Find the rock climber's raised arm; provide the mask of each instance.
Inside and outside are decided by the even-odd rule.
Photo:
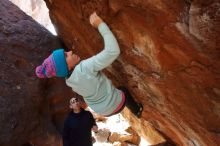
[[[94,71],[99,71],[105,68],[111,64],[119,55],[120,53],[120,49],[117,41],[115,37],[105,22],[95,13],[93,13],[90,17],[90,22],[93,27],[98,28],[99,31],[103,38],[104,42],[104,48],[101,52],[94,56],[86,60],[85,65],[88,65],[86,66]]]

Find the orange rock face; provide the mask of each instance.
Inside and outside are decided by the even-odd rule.
[[[74,52],[78,54],[84,59],[96,54],[103,48],[102,39],[97,30],[90,25],[88,19],[91,12],[96,11],[110,27],[118,39],[121,50],[121,56],[109,67],[103,71],[113,82],[117,86],[122,85],[128,88],[137,101],[142,102],[144,106],[144,111],[141,119],[137,119],[126,108],[122,113],[130,122],[139,135],[146,139],[152,144],[195,146],[220,146],[220,44],[220,25],[219,0],[208,0],[204,1],[194,0],[121,0],[74,0],[70,1],[52,0],[45,0],[50,11],[50,15],[60,38],[68,48],[75,47]],[[61,131],[64,119],[68,109],[68,98],[74,95],[70,88],[66,87],[63,79],[38,80],[34,74],[34,70],[51,51],[61,46],[58,40],[42,27],[7,0],[0,0],[0,7],[0,63],[0,94],[0,130],[0,146],[14,146],[31,143],[37,146],[46,146],[59,145],[61,138],[57,130]]]
[[[80,55],[84,58],[94,55],[102,49],[103,45],[101,37],[95,29],[90,26],[88,19],[90,14],[95,10],[103,18],[110,27],[118,39],[122,53],[118,59],[109,67],[103,72],[111,79],[115,85],[123,85],[129,88],[129,89],[137,100],[143,103],[144,107],[144,111],[140,123],[144,122],[148,122],[161,134],[168,140],[173,141],[175,144],[189,146],[193,145],[200,146],[215,146],[220,145],[220,61],[219,42],[220,23],[219,0],[209,0],[204,2],[187,0],[188,1],[172,0],[125,0],[77,0],[71,1],[49,0],[45,0],[50,11],[50,16],[58,32],[58,34],[70,49],[73,44],[75,48],[74,52]]]

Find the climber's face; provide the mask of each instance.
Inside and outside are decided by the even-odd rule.
[[[67,51],[69,52],[65,52],[66,62],[67,62],[68,70],[72,70],[79,62],[80,61],[80,57],[77,55],[72,53],[74,52],[70,51]]]

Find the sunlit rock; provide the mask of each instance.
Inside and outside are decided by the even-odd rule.
[[[111,79],[116,86],[122,85],[127,87],[136,100],[140,102],[144,105],[144,111],[140,120],[135,118],[131,113],[125,115],[139,135],[151,139],[156,132],[156,138],[152,140],[156,145],[156,140],[159,136],[159,144],[163,139],[172,144],[189,146],[194,145],[210,145],[215,146],[220,145],[219,130],[220,132],[220,104],[218,91],[220,88],[220,69],[219,34],[220,30],[219,23],[219,0],[211,0],[202,2],[198,0],[189,0],[183,1],[175,0],[171,1],[157,0],[150,1],[128,0],[124,1],[120,0],[83,0],[65,1],[45,0],[50,11],[49,11],[53,24],[57,27],[58,34],[70,49],[72,45],[76,46],[74,52],[85,58],[94,55],[103,48],[103,42],[99,33],[89,23],[89,15],[95,10],[109,26],[118,39],[121,50],[121,55],[113,64],[104,71],[107,76]],[[149,135],[148,130],[143,130],[147,122],[155,132]]]

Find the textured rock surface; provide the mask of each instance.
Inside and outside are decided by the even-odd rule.
[[[204,1],[194,0],[97,0],[77,0],[71,1],[45,0],[50,10],[50,14],[53,22],[56,26],[59,36],[70,49],[73,44],[77,49],[73,50],[84,58],[95,54],[103,48],[102,39],[96,30],[90,26],[88,19],[90,13],[96,10],[110,26],[118,38],[122,52],[121,56],[108,68],[104,71],[112,80],[115,85],[123,85],[128,87],[137,100],[144,104],[144,113],[140,120],[136,119],[126,108],[123,112],[124,116],[128,119],[138,133],[153,144],[169,145],[173,142],[178,145],[193,146],[220,146],[220,57],[219,46],[220,21],[219,0],[208,0]],[[20,146],[24,144],[31,143],[37,146],[50,146],[59,145],[60,137],[56,129],[61,130],[64,117],[68,107],[68,99],[73,93],[67,88],[62,80],[57,79],[40,81],[34,77],[34,68],[54,49],[60,46],[57,39],[46,30],[27,16],[7,0],[0,0],[0,7],[0,94],[0,146]],[[40,2],[35,0],[31,2]],[[33,7],[37,6],[33,3]]]
[[[64,84],[63,80],[40,80],[36,78],[34,73],[36,65],[39,65],[44,58],[46,56],[55,48],[61,46],[58,39],[55,37],[44,28],[10,2],[7,0],[1,0],[0,3],[0,68],[0,114],[1,112],[0,121],[0,146],[19,146],[30,143],[37,146],[51,146],[58,145],[61,141],[60,136],[56,129],[60,129],[61,125],[61,120],[68,107],[67,97],[70,97],[71,92]],[[46,86],[52,84],[50,85],[56,84],[56,86]]]
[[[50,20],[49,16],[48,9],[44,1],[42,0],[9,0],[12,2],[16,5],[23,11],[30,16],[39,23],[45,27],[49,30],[54,34],[56,34],[53,26]]]
[[[135,145],[139,145],[140,143],[140,138],[137,134],[136,132],[131,129],[126,131],[129,133],[127,134],[121,134],[116,132],[112,132],[108,139],[111,143],[113,143],[117,141],[122,142],[128,142]]]
[[[215,146],[220,145],[220,76],[219,28],[219,0],[210,0],[202,2],[197,0],[125,0],[77,0],[71,1],[49,0],[45,0],[49,9],[52,21],[56,26],[58,34],[69,48],[73,45],[76,47],[75,52],[82,56],[82,58],[86,58],[96,53],[101,50],[103,46],[101,37],[95,29],[90,26],[88,19],[89,16],[95,9],[109,25],[118,38],[122,52],[120,56],[105,72],[113,81],[114,85],[123,85],[128,87],[137,100],[144,104],[144,112],[141,120],[129,120],[132,122],[140,122],[133,126],[140,125],[147,121],[162,135],[168,140],[173,141],[176,145],[195,146],[201,146],[210,145]],[[137,129],[141,133],[141,126],[135,128]]]

